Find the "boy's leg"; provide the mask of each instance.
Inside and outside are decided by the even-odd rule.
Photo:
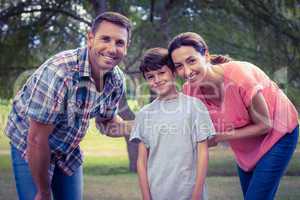
[[[13,170],[16,186],[17,193],[19,198],[19,200],[33,200],[35,196],[37,191],[30,170],[28,163],[22,158],[21,153],[21,152],[11,145],[11,157]]]
[[[72,176],[69,176],[65,174],[64,173],[60,168],[56,166],[55,168],[51,186],[52,188],[52,192],[54,199],[55,200],[82,200],[83,198],[83,173],[82,166],[81,166],[76,170]]]
[[[251,172],[247,172],[242,169],[238,166],[237,166],[239,178],[240,179],[240,183],[242,190],[244,198],[245,198],[248,188],[250,182],[253,174],[252,170]]]
[[[298,127],[291,133],[287,134],[276,143],[260,160],[253,171],[253,175],[244,199],[249,200],[270,200],[274,199],[280,180],[284,173],[296,147],[298,140]]]

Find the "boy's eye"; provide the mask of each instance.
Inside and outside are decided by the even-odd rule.
[[[145,77],[148,81],[149,80],[153,79],[153,76],[147,76]]]

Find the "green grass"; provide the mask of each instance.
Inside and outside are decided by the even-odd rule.
[[[96,199],[107,200],[135,200],[140,199],[140,194],[138,186],[136,174],[130,173],[128,169],[128,164],[126,144],[123,138],[109,138],[98,133],[92,119],[91,125],[85,138],[81,143],[81,147],[85,153],[84,164],[84,200]],[[222,148],[218,147],[210,150],[210,158],[208,176],[207,181],[210,199],[216,199],[225,200],[229,199],[233,200],[242,199],[242,196],[236,171],[236,167],[232,153],[228,148]],[[17,198],[11,168],[11,164],[9,154],[9,146],[7,138],[3,135],[3,131],[8,113],[10,109],[9,102],[0,100],[0,186],[0,199],[12,200]],[[300,193],[299,189],[300,185],[300,147],[298,146],[297,150],[293,157],[286,174],[281,183],[276,199],[289,199],[293,200],[300,199]]]

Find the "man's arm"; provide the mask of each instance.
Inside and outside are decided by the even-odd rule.
[[[109,120],[105,120],[98,118],[96,118],[96,120],[97,128],[104,134],[111,137],[118,137],[129,136],[132,129],[132,128],[134,121],[126,121],[122,119],[118,114],[111,119]]]
[[[138,148],[138,153],[137,166],[137,170],[139,179],[139,183],[142,194],[142,196],[143,200],[151,200],[151,195],[148,181],[147,170],[148,152],[148,151],[144,143],[142,142],[140,142]]]
[[[44,200],[50,200],[51,194],[50,189],[50,185],[48,172],[50,161],[50,150],[48,140],[49,136],[52,132],[54,128],[54,125],[43,124],[31,119],[29,125],[29,132],[27,146],[27,153],[29,165],[34,181],[37,187],[37,194],[35,198],[37,200],[39,199]]]
[[[207,172],[208,164],[208,147],[207,140],[200,142],[197,143],[197,165],[196,180],[192,196],[192,200],[199,200],[202,196],[205,180]]]

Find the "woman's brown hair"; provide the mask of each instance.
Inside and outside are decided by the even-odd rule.
[[[170,42],[168,48],[169,57],[170,63],[173,68],[175,68],[171,55],[173,51],[182,46],[191,46],[202,55],[204,55],[208,51],[208,47],[206,43],[202,37],[198,34],[193,32],[186,32],[178,35],[173,38]],[[211,55],[210,57],[210,61],[212,65],[225,63],[231,61],[232,59],[226,56],[220,55]]]

